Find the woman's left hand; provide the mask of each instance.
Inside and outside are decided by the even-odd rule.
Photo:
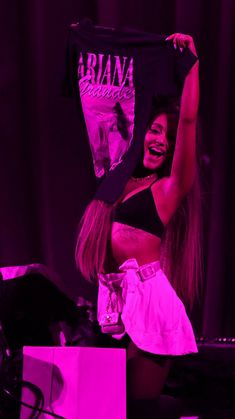
[[[166,38],[165,40],[168,41],[172,41],[175,49],[178,47],[180,50],[182,52],[184,48],[189,48],[197,57],[197,52],[195,46],[193,38],[189,35],[180,33],[174,33]]]

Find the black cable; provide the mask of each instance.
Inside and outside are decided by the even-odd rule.
[[[34,405],[34,409],[29,419],[37,419],[39,418],[41,413],[37,411],[39,410],[37,409],[43,409],[45,401],[43,392],[42,391],[39,387],[32,383],[28,381],[22,380],[17,380],[17,384],[21,384],[21,388],[24,387],[28,388],[34,395],[36,398]]]
[[[24,386],[30,389],[34,394],[36,398],[36,405],[34,406],[27,403],[17,398],[11,391],[4,387],[1,382],[0,390],[6,395],[19,404],[29,408],[33,410],[32,414],[30,419],[39,419],[40,413],[44,413],[58,419],[68,419],[64,417],[48,411],[43,409],[44,405],[44,397],[43,393],[39,387],[34,384],[30,382],[21,380],[16,380],[17,384],[21,384],[21,386]],[[5,335],[3,326],[0,320],[0,348],[2,355],[2,367],[1,365],[2,373],[0,370],[0,381],[3,381],[3,378],[1,378],[1,374],[4,378],[4,371],[9,378],[9,364],[12,359],[12,353],[11,351]],[[0,272],[0,292],[3,284],[2,276]],[[37,412],[37,415],[33,414]]]
[[[29,408],[33,410],[33,413],[44,413],[52,416],[58,419],[68,419],[64,417],[48,411],[43,409],[44,403],[44,397],[43,393],[39,387],[32,383],[27,381],[19,380],[18,379],[17,383],[29,388],[36,396],[36,405],[34,406],[27,403],[23,401],[18,399],[12,392],[3,386],[3,383],[0,387],[0,391],[1,389],[5,395],[6,395],[19,404]],[[2,375],[4,375],[4,369],[7,377],[9,377],[9,364],[12,359],[12,354],[10,349],[6,338],[4,332],[4,330],[0,320],[0,338],[2,357]],[[34,415],[29,419],[38,419],[40,415]],[[0,280],[1,283],[1,277]]]
[[[14,400],[16,402],[24,406],[34,410],[38,412],[47,414],[58,419],[68,419],[64,417],[48,411],[44,409],[36,407],[25,402],[21,400],[20,400],[16,397],[7,389],[3,387],[2,388],[3,392],[8,396]]]

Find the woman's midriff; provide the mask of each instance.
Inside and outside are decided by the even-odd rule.
[[[118,265],[122,264],[126,260],[132,258],[136,259],[139,265],[149,263],[160,259],[160,246],[161,242],[160,238],[152,234],[136,228],[123,224],[117,222],[113,222],[111,232],[111,246],[112,254],[114,259]]]

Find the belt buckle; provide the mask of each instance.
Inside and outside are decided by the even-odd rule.
[[[154,275],[155,277],[156,272],[153,266],[149,265],[150,266],[140,267],[139,269],[139,273],[142,280],[143,281],[147,280],[153,277]]]

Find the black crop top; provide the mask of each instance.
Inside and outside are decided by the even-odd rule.
[[[149,187],[140,191],[133,195],[125,201],[117,205],[114,212],[113,221],[128,225],[145,231],[160,237],[163,235],[164,229],[164,225],[161,220],[158,214],[151,189],[151,185]]]

